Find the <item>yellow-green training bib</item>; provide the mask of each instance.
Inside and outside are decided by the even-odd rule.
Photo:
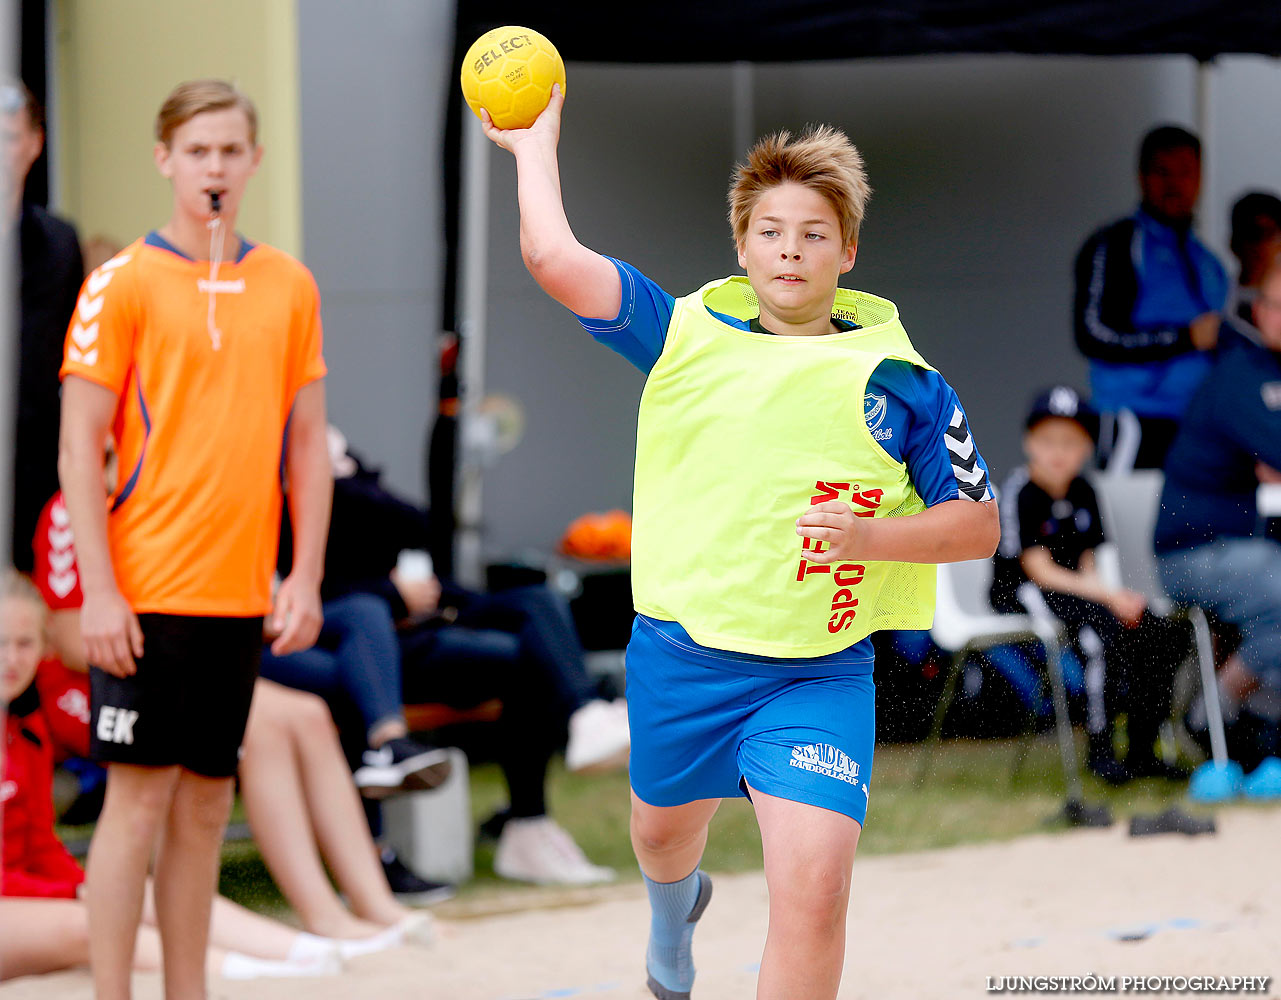
[[[815,337],[774,336],[737,329],[712,315],[709,310],[747,320],[760,312],[747,278],[733,277],[713,282],[677,301],[661,355],[646,381],[639,408],[633,517],[632,580],[636,611],[655,618],[677,622],[700,644],[719,649],[785,658],[822,656],[846,648],[880,629],[928,629],[933,619],[935,569],[932,565],[878,562],[811,563],[801,553],[811,542],[796,534],[795,521],[815,502],[843,500],[861,517],[903,516],[925,509],[904,464],[891,458],[875,441],[864,419],[864,398],[868,379],[883,359],[892,358],[931,368],[911,345],[892,302],[861,292],[838,289],[833,315],[859,325],[861,329]]]

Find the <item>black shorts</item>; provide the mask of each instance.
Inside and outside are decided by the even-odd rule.
[[[139,614],[144,640],[144,655],[136,661],[137,673],[120,679],[94,666],[90,670],[91,702],[90,753],[93,760],[149,766],[178,766],[207,777],[230,777],[236,772],[263,644],[263,619]]]

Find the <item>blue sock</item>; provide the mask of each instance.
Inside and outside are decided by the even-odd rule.
[[[657,883],[645,876],[644,880],[651,908],[651,927],[646,959],[650,990],[661,1000],[677,1000],[688,996],[693,984],[695,970],[693,965],[691,944],[695,925],[710,899],[711,879],[700,870],[696,870],[678,882]]]

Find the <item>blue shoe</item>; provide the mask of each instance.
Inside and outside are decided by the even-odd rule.
[[[1219,803],[1228,801],[1236,797],[1241,792],[1243,777],[1242,767],[1236,762],[1228,761],[1221,765],[1212,760],[1199,765],[1192,774],[1188,786],[1188,797],[1194,801],[1210,803]]]
[[[1274,800],[1281,799],[1281,760],[1277,757],[1271,756],[1266,758],[1247,776],[1243,779],[1242,792],[1246,798],[1257,800]]]

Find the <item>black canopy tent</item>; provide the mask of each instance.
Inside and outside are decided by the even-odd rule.
[[[1220,0],[1075,0],[1071,2],[1018,3],[982,0],[898,0],[894,4],[832,0],[709,0],[693,3],[656,0],[622,16],[606,4],[564,3],[533,10],[527,3],[461,1],[458,5],[455,65],[478,34],[500,24],[528,24],[551,38],[565,59],[607,63],[774,62],[874,56],[1001,53],[1106,55],[1185,54],[1204,60],[1222,53],[1276,54],[1281,47],[1281,10],[1269,2],[1227,3]]]
[[[1271,2],[1228,3],[1211,0],[1085,0],[1031,4],[981,0],[899,0],[895,3],[851,3],[834,0],[712,0],[696,3],[661,0],[643,5],[623,21],[609,5],[576,3],[553,5],[535,10],[527,4],[459,0],[450,80],[456,80],[465,50],[484,30],[503,24],[526,24],[551,38],[566,61],[625,64],[783,62],[933,54],[1120,55],[1188,55],[1204,63],[1223,53],[1281,55],[1281,5]],[[460,352],[470,377],[463,377],[462,419],[466,419],[468,398],[477,398],[483,351],[483,279],[469,273],[462,252],[482,269],[486,194],[479,170],[468,162],[463,101],[451,87],[444,145],[446,253],[442,328],[450,333],[449,347],[442,352],[441,411],[432,434],[427,463],[428,488],[437,522],[434,555],[443,571],[453,571],[457,472],[469,475],[468,457],[457,448]],[[471,467],[471,486],[463,488],[463,518],[468,528],[477,529],[479,471]]]

